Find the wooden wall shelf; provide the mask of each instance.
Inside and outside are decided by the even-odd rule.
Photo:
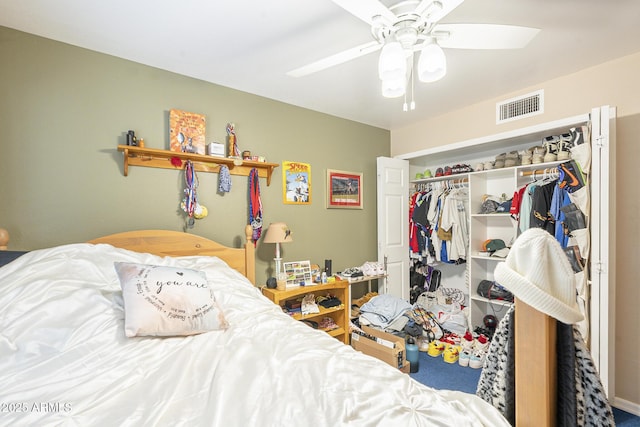
[[[124,145],[118,145],[118,151],[123,152],[124,162],[124,175],[128,177],[128,170],[129,166],[139,166],[155,168],[172,169],[176,170],[181,168],[172,165],[170,161],[173,156],[181,159],[183,163],[187,160],[192,160],[195,171],[218,173],[221,165],[227,165],[231,175],[249,176],[251,169],[256,168],[258,171],[258,176],[266,179],[268,185],[270,185],[273,170],[280,164],[243,160],[241,165],[234,165],[234,159],[190,153],[184,153],[158,149],[146,148]]]

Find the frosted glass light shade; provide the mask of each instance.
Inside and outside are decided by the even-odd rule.
[[[404,50],[399,42],[389,42],[384,45],[381,52],[378,65],[379,77],[382,81],[390,80],[394,80],[402,78],[406,75],[407,65]]]
[[[420,81],[425,82],[434,82],[442,78],[446,73],[446,58],[443,50],[438,44],[434,42],[422,49],[418,64],[418,76]]]
[[[405,94],[406,87],[406,83],[404,77],[399,79],[385,80],[382,81],[382,95],[387,98],[394,98],[402,96]]]

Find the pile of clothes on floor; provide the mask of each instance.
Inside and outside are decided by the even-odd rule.
[[[403,299],[387,294],[368,293],[352,303],[352,328],[357,330],[364,325],[403,337],[411,336],[416,339],[419,349],[434,357],[442,356],[445,362],[452,363],[458,362],[461,366],[467,366],[477,369],[482,367],[490,340],[490,331],[480,330],[472,332],[469,326],[464,293],[458,289],[439,287],[435,292],[422,292],[413,305]]]

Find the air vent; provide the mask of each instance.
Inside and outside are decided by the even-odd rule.
[[[533,116],[544,113],[544,90],[540,90],[535,92],[501,102],[496,105],[496,124],[506,123],[511,121]]]

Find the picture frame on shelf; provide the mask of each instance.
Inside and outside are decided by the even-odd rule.
[[[300,286],[309,286],[314,285],[312,278],[310,260],[305,261],[285,262],[283,264],[284,271],[286,275],[286,287],[288,288]]]
[[[307,205],[311,204],[311,168],[310,164],[300,162],[286,161],[282,162],[283,170],[283,204]]]
[[[206,119],[204,115],[175,109],[171,109],[169,113],[169,131],[170,151],[201,154],[205,154]]]
[[[326,179],[327,193],[326,208],[356,209],[363,209],[363,174],[359,173],[336,170],[331,169],[327,169]]]

